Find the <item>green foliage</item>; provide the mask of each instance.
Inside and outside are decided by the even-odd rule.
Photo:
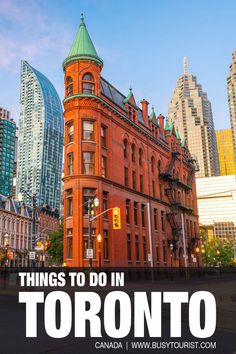
[[[54,232],[52,232],[49,236],[50,243],[50,247],[47,252],[51,256],[52,262],[56,264],[61,266],[63,262],[63,224],[61,223],[58,230]]]
[[[218,237],[210,241],[206,240],[202,234],[201,240],[202,242],[202,261],[203,265],[207,266],[220,267],[224,267],[231,266],[235,264],[233,261],[234,257],[234,243],[232,240],[223,238],[222,239]]]

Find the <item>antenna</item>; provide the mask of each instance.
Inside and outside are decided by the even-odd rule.
[[[184,75],[188,75],[188,60],[186,56],[185,58],[184,56],[183,61]]]

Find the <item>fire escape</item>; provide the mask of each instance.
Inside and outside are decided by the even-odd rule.
[[[192,188],[192,184],[195,172],[197,171],[197,164],[196,160],[192,158],[186,161],[189,166],[189,173],[186,181],[181,181],[178,176],[173,172],[176,163],[179,159],[180,153],[176,150],[172,152],[171,160],[168,166],[164,172],[160,173],[160,176],[166,183],[165,193],[168,199],[170,206],[170,211],[167,215],[167,219],[171,227],[172,231],[172,237],[168,241],[169,247],[172,243],[174,252],[177,248],[177,243],[179,239],[182,234],[182,228],[181,213],[192,213],[191,205],[185,205],[181,198],[181,194],[180,189],[185,190],[187,195]],[[192,247],[193,240],[190,240],[191,245],[188,245],[188,247]],[[195,238],[194,243],[195,245]]]

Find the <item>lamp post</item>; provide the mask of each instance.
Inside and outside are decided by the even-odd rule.
[[[9,241],[9,235],[10,234],[6,233],[4,235],[4,246],[6,254],[6,263],[8,266],[8,255]]]
[[[35,245],[36,231],[36,216],[37,198],[36,193],[35,193],[32,195],[30,195],[27,191],[23,191],[18,194],[18,200],[20,203],[23,199],[23,197],[22,192],[28,196],[31,199],[32,203],[33,210],[32,215],[32,229],[31,238],[29,246],[30,249],[33,250],[35,249]]]
[[[98,249],[99,263],[99,271],[101,271],[101,244],[102,238],[101,234],[98,234],[97,239],[99,248]]]
[[[171,242],[169,246],[171,254],[170,252],[171,269],[171,280],[173,280],[173,275],[172,271],[173,267],[173,254],[174,244]]]
[[[92,266],[93,252],[93,248],[92,231],[92,223],[94,212],[93,207],[98,207],[99,205],[99,200],[96,196],[95,198],[89,198],[88,201],[88,220],[89,224],[88,231],[88,245],[90,250],[89,259],[89,267],[91,271]]]

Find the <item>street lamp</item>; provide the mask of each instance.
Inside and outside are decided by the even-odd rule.
[[[89,243],[88,245],[90,250],[89,259],[89,266],[90,270],[92,268],[93,250],[92,232],[92,224],[93,216],[94,212],[93,207],[96,207],[96,209],[99,205],[99,200],[96,196],[95,198],[89,198],[87,204],[88,202],[88,220],[89,224],[88,231],[88,239]]]
[[[99,246],[98,250],[99,260],[99,269],[101,272],[101,244],[102,238],[101,234],[98,234],[97,237],[98,244]]]
[[[199,254],[200,250],[198,246],[197,245],[196,250],[197,263],[198,269],[199,267]]]

